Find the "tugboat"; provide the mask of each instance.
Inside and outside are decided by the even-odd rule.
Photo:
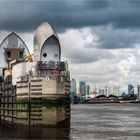
[[[69,95],[70,89],[70,73],[68,69],[68,63],[61,60],[61,48],[58,36],[52,27],[46,22],[40,25],[35,32],[34,41],[33,55],[29,54],[29,50],[24,42],[17,34],[13,32],[6,37],[3,41],[0,46],[0,55],[1,59],[0,70],[0,97],[1,113],[0,115],[1,121],[14,123],[15,124],[22,124],[32,126],[70,126],[70,99]]]

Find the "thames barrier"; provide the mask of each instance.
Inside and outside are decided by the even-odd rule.
[[[1,112],[0,116],[1,122],[7,122],[17,124],[22,124],[32,126],[70,126],[70,101],[69,97],[70,85],[70,73],[68,69],[68,63],[61,60],[61,48],[58,36],[52,27],[46,22],[40,25],[37,29],[34,36],[33,53],[34,54],[30,54],[29,50],[25,43],[17,34],[13,32],[8,35],[2,42],[0,48],[0,55],[1,59],[0,70],[0,100]]]

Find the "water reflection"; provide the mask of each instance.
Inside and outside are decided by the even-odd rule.
[[[75,140],[79,139],[110,140],[139,140],[140,138],[140,104],[132,104],[128,105],[116,104],[115,105],[111,104],[96,104],[88,105],[82,104],[84,105],[77,104],[79,105],[72,105],[71,108],[71,127],[67,128],[49,128],[41,127],[35,128],[33,127],[29,129],[28,127],[19,126],[11,125],[0,124],[0,139],[54,139],[66,139]]]
[[[38,127],[30,127],[30,128],[26,126],[19,126],[15,125],[7,124],[0,123],[0,139],[69,139],[70,128],[54,128]]]

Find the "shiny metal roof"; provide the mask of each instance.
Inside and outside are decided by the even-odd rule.
[[[0,46],[2,48],[24,48],[27,50],[25,50],[27,54],[30,54],[29,50],[25,43],[15,32],[11,32],[8,36],[7,35],[1,43]],[[10,47],[11,44],[7,43],[10,42],[8,40],[10,37],[15,37],[13,38],[11,38],[12,40],[11,39],[12,42],[12,47],[11,45]],[[15,38],[16,36],[16,39],[18,40],[14,40]]]
[[[7,36],[6,36],[0,45],[0,75],[2,75],[2,68],[6,68],[8,65],[5,58],[6,57],[5,53],[5,49],[10,48],[24,48],[24,55],[28,56],[30,53],[28,48],[23,40],[14,32],[11,33]]]
[[[59,39],[56,33],[52,27],[51,28],[51,24],[50,26],[47,22],[45,22],[41,24],[37,29],[35,33],[34,40],[34,58],[35,60],[39,60],[40,58],[40,53],[43,46],[43,45],[47,39],[53,35],[54,36],[58,39],[58,43],[59,41]]]

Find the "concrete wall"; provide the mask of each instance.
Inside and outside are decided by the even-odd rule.
[[[58,81],[56,80],[58,79],[52,80],[54,79],[47,80],[44,78],[42,82],[42,94],[45,94],[57,96],[56,94],[59,94],[57,95],[61,94],[65,94],[65,82],[63,81],[64,82]]]
[[[15,83],[21,80],[21,76],[25,76],[30,73],[28,72],[31,71],[32,71],[33,76],[35,73],[36,66],[36,62],[22,62],[24,63],[19,63],[13,66],[12,71],[12,84],[15,85],[17,84]]]

